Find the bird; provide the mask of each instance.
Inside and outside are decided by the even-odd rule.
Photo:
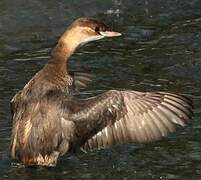
[[[191,121],[193,113],[193,107],[191,99],[185,96],[163,91],[149,92],[141,92],[133,90],[118,90],[112,89],[91,97],[81,98],[74,96],[71,92],[80,87],[85,87],[92,78],[88,73],[69,74],[68,63],[70,58],[77,48],[89,42],[105,38],[109,38],[121,36],[122,34],[114,31],[101,21],[92,18],[82,17],[73,21],[58,40],[56,46],[51,50],[49,59],[46,65],[38,72],[31,79],[10,101],[11,113],[13,123],[12,127],[10,147],[10,155],[13,160],[28,166],[43,166],[52,167],[56,166],[58,161],[64,154],[72,152],[79,148],[85,151],[108,148],[115,144],[134,143],[147,143],[159,140],[171,133],[176,131],[178,126],[184,127]]]

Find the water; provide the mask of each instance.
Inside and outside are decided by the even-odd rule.
[[[91,179],[141,179],[145,180],[154,179],[201,179],[201,121],[201,28],[201,2],[197,0],[161,0],[157,1],[147,0],[142,1],[132,0],[105,0],[101,1],[89,0],[83,1],[79,0],[75,2],[69,0],[53,1],[1,0],[0,5],[0,170],[0,179]],[[185,94],[193,99],[195,108],[195,115],[191,124],[187,127],[158,142],[145,145],[117,145],[110,149],[87,153],[69,154],[63,157],[56,168],[28,168],[12,163],[8,155],[8,150],[12,123],[10,119],[9,101],[12,97],[47,61],[49,52],[62,32],[71,21],[79,16],[91,16],[101,19],[115,29],[123,33],[122,38],[103,40],[91,43],[78,50],[71,60],[70,67],[73,70],[91,71],[97,75],[95,80],[81,95],[85,96],[87,94],[93,95],[100,91],[115,88],[142,90],[150,91],[161,90]]]

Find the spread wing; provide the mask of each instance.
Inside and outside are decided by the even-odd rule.
[[[158,140],[169,133],[175,131],[177,125],[184,126],[188,123],[192,115],[192,103],[188,98],[173,94],[161,92],[151,92],[145,93],[133,91],[118,91],[112,90],[95,97],[85,100],[73,100],[71,103],[72,106],[70,118],[76,124],[76,134],[80,147],[86,150],[105,148],[117,143],[127,143],[131,142],[144,143]]]
[[[89,83],[94,79],[95,75],[90,73],[78,72],[70,72],[70,74],[73,79],[73,89],[78,90],[83,89],[81,88],[86,88]]]

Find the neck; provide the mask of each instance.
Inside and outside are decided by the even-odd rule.
[[[65,32],[61,38],[59,40],[56,46],[51,52],[51,57],[48,63],[48,66],[53,68],[56,69],[57,72],[65,73],[66,75],[67,71],[67,68],[68,60],[72,54],[73,54],[77,47],[78,46],[74,44],[71,38],[71,37],[68,32]]]

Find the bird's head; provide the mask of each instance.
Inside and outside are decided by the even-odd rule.
[[[110,28],[103,23],[99,21],[93,19],[87,18],[79,18],[73,22],[65,32],[60,39],[63,43],[67,44],[72,47],[68,47],[74,49],[79,46],[87,43],[93,41],[101,39],[107,37],[114,37],[121,36],[121,33],[115,32],[111,30],[110,29]]]

